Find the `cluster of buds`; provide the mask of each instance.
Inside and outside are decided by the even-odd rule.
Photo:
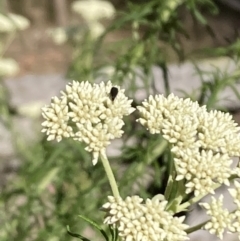
[[[234,176],[240,177],[240,167],[232,167],[232,156],[240,157],[240,142],[239,127],[233,120],[231,115],[218,111],[208,111],[205,106],[199,106],[198,102],[193,102],[189,99],[183,99],[171,94],[167,98],[162,95],[151,96],[137,107],[141,117],[137,120],[152,134],[160,134],[171,144],[171,151],[174,155],[175,181],[183,181],[185,188],[183,195],[193,193],[196,198],[215,193],[215,189],[223,184],[230,186],[230,178]],[[122,128],[124,124],[123,117],[130,114],[135,110],[131,105],[132,101],[125,96],[124,90],[117,86],[113,86],[111,82],[96,84],[91,84],[87,82],[74,82],[66,85],[66,90],[61,92],[61,96],[52,98],[51,104],[42,108],[42,113],[45,120],[42,124],[43,130],[48,136],[48,140],[55,140],[60,141],[64,138],[70,138],[85,143],[85,149],[93,154],[93,165],[97,163],[99,156],[106,161],[106,148],[113,139],[121,137],[123,133]],[[105,223],[117,228],[119,236],[125,241],[166,240],[179,241],[188,239],[186,230],[189,226],[183,223],[185,216],[175,217],[173,211],[169,209],[168,202],[162,195],[158,195],[151,199],[144,200],[138,196],[129,196],[125,199],[121,198],[118,192],[116,183],[112,173],[107,173],[114,195],[108,197],[108,202],[103,205],[102,209],[106,212]],[[203,226],[211,233],[215,234],[222,239],[225,230],[239,233],[240,239],[240,182],[234,181],[234,188],[229,188],[230,193],[237,208],[233,213],[223,208],[223,195],[218,198],[212,197],[212,204],[200,203],[210,217],[209,221]],[[106,172],[112,172],[105,165],[103,161]]]
[[[87,145],[85,149],[93,154],[93,166],[97,163],[100,154],[101,155],[105,156],[106,148],[110,143],[111,140],[121,137],[123,133],[122,128],[124,124],[123,117],[132,113],[135,109],[131,107],[132,100],[130,100],[124,95],[124,90],[117,86],[114,87],[110,81],[107,83],[93,84],[93,85],[88,82],[78,82],[74,81],[66,86],[66,91],[61,92],[60,98],[56,97],[52,98],[51,104],[42,108],[42,114],[45,120],[42,124],[43,127],[42,132],[46,132],[49,141],[55,139],[60,142],[64,138],[72,138],[78,141],[83,142]]]
[[[240,137],[239,133],[240,127],[235,123],[230,114],[215,110],[207,111],[206,106],[199,106],[199,104],[188,99],[179,98],[171,93],[167,98],[162,95],[151,96],[143,102],[143,105],[137,107],[141,116],[137,121],[141,123],[150,133],[154,134],[159,133],[168,141],[171,146],[171,151],[174,155],[174,161],[176,172],[176,181],[184,181],[185,185],[185,193],[188,194],[193,192],[196,197],[202,197],[208,194],[214,194],[216,188],[224,184],[229,186],[231,177],[236,176],[240,177],[239,167],[232,167],[233,162],[232,157],[240,157]],[[207,210],[207,214],[211,217],[204,227],[212,233],[217,235],[219,238],[223,239],[223,234],[226,229],[231,232],[238,232],[240,238],[240,224],[239,219],[240,207],[238,204],[236,211],[231,213],[226,209],[223,208],[223,197],[221,196],[217,199],[212,196],[212,204],[201,203],[201,206]],[[232,195],[235,203],[239,204],[238,198],[240,197],[240,185],[235,181],[235,189],[228,189]]]

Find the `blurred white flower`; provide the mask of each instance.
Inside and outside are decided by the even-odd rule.
[[[105,30],[105,27],[100,23],[96,22],[92,22],[88,24],[89,30],[89,32],[92,38],[95,39],[99,37],[100,36],[102,35]]]
[[[9,18],[2,14],[0,14],[0,32],[11,32],[12,30],[12,24],[9,19]]]
[[[83,19],[87,22],[94,22],[104,18],[106,18],[108,19],[113,17],[115,13],[115,9],[113,5],[109,2],[108,1],[94,0],[81,0],[73,2],[71,7],[73,11],[82,16]]]
[[[26,18],[20,15],[15,14],[11,13],[7,15],[9,16],[8,17],[12,20],[13,24],[14,27],[18,30],[23,30],[27,29],[30,25],[30,21]]]
[[[10,13],[6,15],[0,14],[0,32],[11,32],[17,30],[24,30],[30,26],[30,24],[29,20],[24,17],[23,16],[11,13]]]
[[[17,110],[19,114],[23,115],[24,116],[29,117],[34,119],[40,117],[41,115],[41,109],[43,105],[43,102],[39,101],[35,101],[37,102],[33,102],[19,106]]]
[[[172,12],[176,11],[177,7],[183,3],[183,0],[167,0],[169,1],[165,1],[165,6],[163,8],[163,12],[161,13],[161,17],[162,21],[166,22],[168,21],[170,16]]]
[[[105,76],[110,77],[115,73],[116,69],[114,66],[108,65],[109,66],[105,66],[98,70],[98,75],[104,75],[104,78]]]
[[[51,37],[55,44],[60,45],[64,44],[68,39],[68,37],[65,30],[63,28],[59,27],[57,28],[49,29],[47,32],[47,34]]]
[[[6,76],[4,77],[12,76],[17,74],[19,70],[19,66],[17,62],[13,59],[9,59],[5,58],[7,59],[0,59],[0,76]]]

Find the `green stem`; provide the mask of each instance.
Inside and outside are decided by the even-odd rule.
[[[209,110],[213,108],[215,103],[217,102],[217,98],[219,93],[221,90],[221,88],[217,87],[215,87],[213,93],[212,91],[211,95],[208,100],[206,106],[207,104],[207,109]]]
[[[187,234],[194,232],[202,228],[209,220],[204,222],[203,222],[186,230],[185,230]]]
[[[163,153],[166,149],[167,145],[168,147],[168,142],[166,140],[162,139],[161,140],[153,144],[154,145],[151,150],[151,155],[148,159],[147,163],[148,165],[152,164],[153,161],[157,159],[156,158],[163,154]]]
[[[163,60],[163,61],[160,65],[161,70],[162,68],[163,75],[163,79],[165,94],[168,95],[171,93],[170,88],[169,81],[168,70],[166,62]]]
[[[117,184],[114,176],[110,165],[108,160],[105,154],[101,154],[101,158],[103,165],[104,168],[108,178],[112,191],[113,195],[115,198],[119,198],[120,196]]]

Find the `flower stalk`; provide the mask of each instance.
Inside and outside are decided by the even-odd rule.
[[[111,187],[113,195],[116,199],[120,197],[120,196],[117,184],[113,173],[107,157],[106,155],[101,153],[100,157],[103,164],[103,166],[104,168],[109,181],[109,183]]]

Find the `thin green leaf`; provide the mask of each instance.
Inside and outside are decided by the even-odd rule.
[[[67,226],[67,231],[70,236],[75,237],[84,241],[90,241],[90,240],[81,235],[76,233],[72,233],[70,230],[70,228],[71,227]]]
[[[172,175],[170,175],[168,180],[167,187],[166,187],[164,195],[166,200],[169,200],[171,192],[172,192],[173,184],[173,180]]]
[[[78,215],[79,217],[93,226],[97,229],[99,230],[106,240],[107,241],[109,241],[109,239],[106,233],[98,224],[93,221],[82,215]]]
[[[197,20],[204,25],[208,24],[207,23],[207,21],[202,14],[198,11],[194,10],[194,14]]]

